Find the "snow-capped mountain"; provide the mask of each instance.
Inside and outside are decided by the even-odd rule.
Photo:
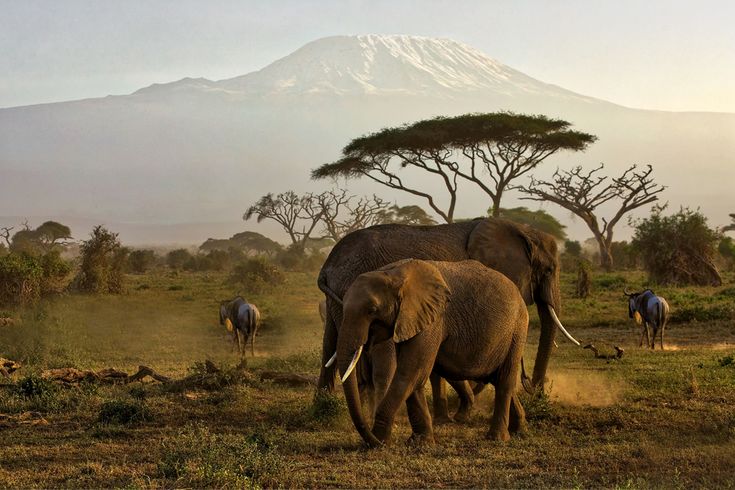
[[[324,188],[329,183],[308,181],[311,168],[336,158],[349,139],[385,127],[432,116],[503,110],[546,114],[572,121],[578,129],[596,134],[600,139],[585,155],[557,156],[538,171],[551,174],[557,165],[606,162],[612,172],[634,163],[652,163],[662,183],[669,185],[665,200],[704,208],[712,217],[731,212],[726,201],[735,172],[735,114],[675,113],[631,109],[578,94],[530,77],[469,46],[452,40],[404,36],[330,36],[310,43],[258,71],[222,81],[193,78],[148,86],[128,95],[50,104],[0,109],[0,215],[66,215],[93,216],[121,222],[152,223],[232,221],[235,231],[247,226],[238,220],[247,206],[265,192]],[[468,188],[458,206],[458,213],[469,216],[484,213],[488,203]],[[408,203],[412,198],[360,181],[348,183],[355,192],[377,192],[387,198]]]

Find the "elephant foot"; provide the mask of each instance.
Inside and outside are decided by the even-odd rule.
[[[500,429],[495,429],[491,428],[489,432],[486,434],[486,438],[489,440],[504,442],[510,441],[511,437],[509,432],[506,428]]]
[[[435,440],[432,434],[422,434],[414,433],[406,440],[406,445],[414,447],[430,447],[435,445]]]
[[[445,414],[440,414],[442,415],[435,416],[433,419],[433,424],[436,425],[444,425],[454,423],[454,420],[449,415]]]
[[[527,434],[528,430],[528,426],[525,421],[521,422],[513,423],[512,420],[509,429],[509,433],[512,433],[514,435],[518,435],[523,436]]]

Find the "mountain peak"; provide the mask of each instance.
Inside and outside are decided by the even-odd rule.
[[[367,35],[325,37],[311,42],[260,70],[246,75],[218,82],[223,89],[260,95],[333,93],[340,94],[370,94],[383,93],[437,95],[452,95],[464,92],[490,90],[508,95],[547,92],[552,87],[527,76],[495,60],[478,50],[460,42],[449,39],[399,35]]]

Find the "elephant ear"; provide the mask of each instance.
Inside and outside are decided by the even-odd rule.
[[[394,328],[393,339],[396,343],[406,341],[420,333],[427,326],[437,321],[443,312],[451,293],[439,270],[433,265],[425,261],[408,259],[383,269],[389,273],[397,274],[399,278],[398,298],[399,308]]]

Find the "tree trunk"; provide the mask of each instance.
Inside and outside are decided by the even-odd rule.
[[[600,264],[603,269],[608,272],[612,271],[613,265],[613,258],[611,253],[610,248],[604,238],[600,237],[595,237],[598,242],[600,257]]]

